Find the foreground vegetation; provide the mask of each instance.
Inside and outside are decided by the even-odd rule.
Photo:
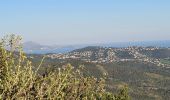
[[[87,76],[85,77],[81,71],[81,67],[76,69],[72,66],[69,64],[63,66],[59,68],[55,71],[45,72],[42,74],[39,73],[39,70],[43,62],[43,58],[42,60],[38,66],[33,66],[31,61],[28,60],[26,56],[22,50],[20,46],[20,42],[21,38],[17,36],[13,35],[11,35],[2,40],[0,44],[0,99],[6,100],[27,99],[35,99],[40,100],[45,99],[52,100],[50,99],[65,100],[118,100],[129,100],[129,98],[126,87],[122,89],[119,93],[115,94],[106,91],[105,88],[105,79],[103,78],[98,79],[93,77],[94,76]]]

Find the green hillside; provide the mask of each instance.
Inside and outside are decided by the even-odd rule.
[[[49,70],[54,70],[58,68],[60,66],[69,63],[74,66],[78,68],[81,65],[85,66],[84,67],[83,72],[85,76],[94,76],[99,78],[103,77],[104,73],[108,74],[107,79],[107,90],[113,92],[115,92],[125,85],[127,85],[130,89],[130,94],[133,100],[153,100],[157,99],[162,100],[168,100],[168,98],[170,98],[169,92],[170,94],[170,85],[169,87],[170,81],[170,69],[159,67],[152,64],[147,63],[147,64],[140,62],[116,62],[104,64],[98,63],[90,63],[79,60],[68,60],[61,63],[56,60],[49,60],[47,59],[44,64],[50,64],[54,67],[49,68]]]

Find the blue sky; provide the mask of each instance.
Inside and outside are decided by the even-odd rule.
[[[59,45],[76,44],[106,43],[115,42],[138,41],[166,40],[170,40],[170,0],[0,0],[0,37],[8,33],[16,33],[23,36],[25,41],[34,41],[43,44],[55,44]]]

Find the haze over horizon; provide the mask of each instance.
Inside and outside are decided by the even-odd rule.
[[[52,0],[28,0],[30,1],[17,0],[13,1],[7,0],[0,2],[0,10],[1,14],[0,19],[0,36],[11,33],[16,33],[23,36],[25,41],[32,41],[36,42],[40,44],[53,45],[53,44],[60,45],[90,44],[101,43],[125,42],[132,41],[145,41],[166,40],[170,40],[170,5],[170,1],[166,0],[144,0],[140,1],[132,0],[123,0],[119,1],[113,0],[67,0],[58,1]]]

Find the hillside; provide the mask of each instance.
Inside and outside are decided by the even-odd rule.
[[[170,51],[168,48],[142,47],[117,48],[112,48],[92,47],[86,47],[86,48],[75,50],[69,53],[63,54],[54,54],[44,55],[47,56],[43,66],[46,66],[49,64],[53,67],[47,68],[48,67],[43,67],[42,70],[52,70],[52,71],[56,69],[60,66],[69,63],[74,66],[78,67],[83,64],[84,68],[83,73],[87,76],[94,76],[99,78],[103,77],[104,73],[108,74],[107,79],[107,89],[110,91],[115,92],[123,86],[123,85],[127,84],[130,89],[130,91],[131,97],[135,100],[167,100],[170,98],[169,93],[170,95],[170,73],[169,62],[170,64],[169,56],[167,55]],[[31,59],[35,63],[40,62],[41,58],[42,55],[36,55],[38,56],[30,55],[35,57]],[[108,56],[115,59],[112,61],[107,61],[103,62],[100,60],[104,59],[107,60]],[[108,55],[108,51],[109,52],[112,51],[114,55]],[[93,61],[96,60],[96,62]],[[153,55],[156,54],[158,55]]]
[[[94,76],[98,78],[104,77],[103,76],[103,74],[106,73],[108,74],[107,79],[107,89],[110,91],[115,93],[115,92],[121,88],[126,84],[130,89],[130,94],[133,100],[153,100],[157,99],[162,100],[168,100],[170,91],[170,85],[169,87],[170,81],[170,69],[164,68],[159,67],[152,64],[145,64],[141,62],[133,62],[129,61],[125,62],[116,62],[104,64],[98,64],[89,62],[85,62],[80,60],[66,60],[63,62],[59,61],[55,59],[46,59],[43,66],[42,70],[47,70],[47,69],[52,71],[56,70],[62,65],[69,63],[74,66],[78,68],[81,65],[85,66],[84,67],[83,72],[85,76]],[[50,64],[53,67],[45,67]]]
[[[122,62],[127,61],[139,61],[145,63],[151,63],[157,66],[160,66],[169,68],[169,66],[166,61],[164,64],[165,60],[169,59],[170,55],[170,50],[169,48],[151,47],[135,47],[119,48],[103,47],[99,47],[91,46],[85,48],[74,50],[71,52],[63,54],[47,54],[46,56],[53,59],[61,59],[59,60],[71,59],[82,60],[86,62],[101,63]]]

